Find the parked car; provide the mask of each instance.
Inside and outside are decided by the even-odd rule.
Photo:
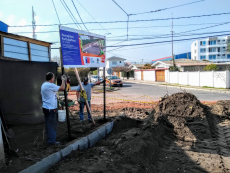
[[[118,86],[122,87],[123,86],[123,82],[119,77],[115,76],[107,76],[106,79],[106,84],[109,85],[110,85],[110,79],[111,81],[111,85],[114,86]]]
[[[93,75],[92,77],[91,75],[90,82],[92,82],[94,83],[98,81],[98,76],[97,75]],[[103,80],[100,76],[99,79],[100,81],[104,81]]]

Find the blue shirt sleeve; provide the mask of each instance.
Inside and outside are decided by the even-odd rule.
[[[80,90],[80,85],[78,85],[76,90],[79,92]]]
[[[94,83],[90,83],[91,87],[95,86],[95,84]]]
[[[51,83],[48,89],[52,91],[57,92],[58,91],[60,87],[52,83]]]

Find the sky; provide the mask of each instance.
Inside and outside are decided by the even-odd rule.
[[[67,5],[78,22],[81,22],[79,17],[73,4],[74,3],[84,23],[85,22],[94,22],[94,24],[85,24],[86,28],[91,32],[102,35],[106,35],[106,45],[108,46],[106,50],[106,57],[115,56],[125,58],[127,62],[147,62],[156,59],[166,57],[172,55],[172,44],[171,42],[172,20],[160,20],[140,22],[131,22],[135,20],[145,20],[156,19],[173,18],[191,16],[204,15],[220,13],[229,13],[230,0],[205,0],[195,3],[183,6],[150,13],[135,15],[130,15],[129,20],[129,39],[127,42],[127,22],[119,23],[107,23],[99,24],[94,21],[100,22],[115,21],[127,21],[127,14],[133,14],[152,11],[176,6],[188,3],[199,1],[200,0],[141,0],[114,0],[126,12],[124,12],[111,0],[64,0]],[[53,5],[52,0],[0,0],[0,21],[9,25],[8,32],[32,38],[32,30],[32,26],[26,27],[11,27],[14,26],[32,25],[32,5],[36,14],[35,19],[37,25],[60,24]],[[230,14],[223,15],[184,19],[173,19],[174,40],[229,34],[230,36],[230,32],[221,32],[228,31],[230,24],[224,22],[230,22]],[[53,43],[51,48],[56,48],[60,47],[60,43],[59,32],[39,33],[46,31],[59,31],[58,25],[54,26],[36,26],[37,39]],[[61,24],[74,23],[65,9],[60,0],[53,0],[56,7]],[[190,52],[192,43],[195,39],[177,42],[176,40],[173,45],[173,53],[176,54]],[[51,57],[60,56],[59,49],[51,49]],[[67,27],[86,30],[82,24],[80,29],[79,25],[73,24],[71,25],[65,25]],[[136,46],[129,45],[157,42],[163,41],[169,42],[142,45]],[[108,47],[111,46],[119,46],[126,45],[125,47]],[[31,33],[21,33],[23,32],[31,32]],[[190,36],[182,36],[188,34]],[[120,29],[113,29],[115,28],[122,28]],[[197,31],[190,31],[198,29]],[[165,38],[158,38],[160,36]],[[205,29],[205,27],[211,27]]]

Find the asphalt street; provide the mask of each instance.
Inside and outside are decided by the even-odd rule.
[[[174,93],[180,92],[184,92],[181,89],[173,87],[169,87],[157,85],[140,84],[128,82],[124,82],[124,83],[123,87],[119,87],[117,92],[121,93],[122,94],[129,94],[144,95],[148,95],[152,98],[157,100],[167,94],[170,95]],[[211,92],[207,91],[203,91],[190,89],[186,89],[186,92],[194,94],[199,100],[204,101],[209,101],[226,100],[230,100],[230,94],[218,93]]]

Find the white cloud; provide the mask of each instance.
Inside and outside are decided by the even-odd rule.
[[[26,20],[25,19],[21,19],[23,20],[20,20],[18,24],[21,26],[23,26],[27,24]]]
[[[15,20],[15,16],[14,15],[10,15],[7,19],[7,23],[5,24],[12,25],[13,25]]]

